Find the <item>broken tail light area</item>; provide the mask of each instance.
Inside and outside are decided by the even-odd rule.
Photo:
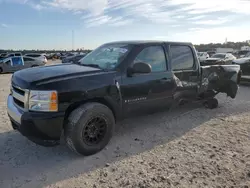
[[[201,82],[200,89],[199,93],[205,93],[212,90],[217,92],[218,93],[225,93],[232,98],[235,98],[236,95],[238,90],[238,84],[241,77],[241,73],[239,65],[212,65],[214,66],[210,66],[202,67],[202,77]]]

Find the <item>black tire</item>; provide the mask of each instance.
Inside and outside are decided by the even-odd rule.
[[[215,98],[210,98],[212,99],[208,99],[204,104],[205,107],[209,109],[214,109],[218,107],[218,100]]]
[[[66,145],[73,151],[79,154],[87,156],[94,154],[102,150],[109,142],[113,134],[115,126],[115,121],[114,116],[111,110],[106,106],[102,104],[98,103],[86,103],[73,111],[69,116],[64,132],[65,132],[65,137]],[[98,118],[105,122],[105,130],[103,134],[98,142],[91,145],[86,140],[87,138],[92,140],[91,136],[85,134],[87,129],[89,131],[88,127],[91,121],[96,118]],[[93,122],[90,126],[96,126]],[[83,134],[84,131],[84,136]]]
[[[0,73],[4,72],[3,71],[2,67],[1,69],[0,67]]]

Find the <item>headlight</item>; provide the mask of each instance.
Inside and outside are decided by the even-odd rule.
[[[50,112],[54,112],[58,111],[58,98],[57,91],[32,91],[31,89],[29,97],[29,110],[36,111]]]

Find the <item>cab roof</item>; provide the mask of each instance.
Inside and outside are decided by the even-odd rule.
[[[128,44],[137,45],[150,44],[154,44],[158,43],[160,44],[164,43],[175,44],[179,44],[192,45],[192,43],[188,42],[179,42],[167,41],[151,40],[130,40],[126,41],[115,41],[107,43],[104,44]]]

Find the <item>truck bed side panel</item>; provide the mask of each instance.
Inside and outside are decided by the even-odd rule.
[[[238,90],[238,85],[240,77],[240,67],[237,65],[215,65],[213,66],[207,66],[201,67],[202,70],[200,87],[199,90],[199,94],[204,93],[204,92],[213,90],[217,92],[225,93],[232,98],[235,98]]]

